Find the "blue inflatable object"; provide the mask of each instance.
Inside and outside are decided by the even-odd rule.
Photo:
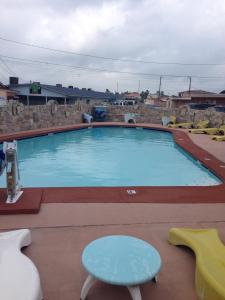
[[[93,108],[93,112],[94,120],[100,122],[104,122],[106,118],[106,107],[104,106],[97,106]]]

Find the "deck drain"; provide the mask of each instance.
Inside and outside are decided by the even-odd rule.
[[[204,157],[204,160],[209,161],[212,159],[206,157],[205,159]]]
[[[127,192],[129,195],[133,195],[136,194],[136,190],[127,190]]]
[[[220,165],[221,168],[225,168],[225,165]]]
[[[182,141],[183,141],[183,138],[180,138],[177,140]]]

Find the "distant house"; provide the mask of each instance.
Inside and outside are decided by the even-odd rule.
[[[220,105],[225,105],[225,94],[219,94],[205,91],[201,90],[190,90],[192,91],[187,91],[179,92],[177,96],[170,97],[169,101],[167,103],[167,107],[172,108],[177,108],[183,105],[192,104],[199,104]]]
[[[3,85],[0,81],[0,98],[1,102],[4,101],[6,101],[10,99],[14,99],[12,98],[16,95],[16,91],[14,91],[10,89],[7,86]]]
[[[157,106],[166,107],[167,105],[167,101],[169,100],[169,96],[164,94],[161,94],[159,97],[159,93],[154,93],[156,94],[149,94],[147,98],[146,100],[145,98],[145,104],[147,104]]]
[[[139,93],[137,92],[127,92],[123,94],[123,100],[134,100],[138,101],[141,100],[141,97]]]
[[[80,89],[72,86],[64,87],[60,84],[52,85],[41,84],[40,82],[35,82],[29,83],[19,84],[19,79],[16,77],[10,77],[9,88],[15,90],[19,101],[26,105],[35,105],[46,104],[49,100],[54,100],[58,102],[58,104],[72,104],[78,101],[83,101],[86,103],[93,102],[101,102],[108,101],[110,102],[115,100],[115,94],[108,92],[102,92],[94,91],[90,88],[88,89],[84,88]]]

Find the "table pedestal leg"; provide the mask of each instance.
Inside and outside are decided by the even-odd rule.
[[[88,293],[90,289],[97,280],[92,276],[90,274],[86,279],[84,283],[81,291],[81,295],[80,299],[83,300],[86,298]]]
[[[142,300],[139,286],[127,286],[128,289],[131,295],[133,300]]]

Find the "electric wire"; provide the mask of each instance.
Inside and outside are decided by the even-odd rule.
[[[124,71],[105,69],[97,68],[93,68],[81,66],[64,64],[57,63],[46,61],[37,60],[29,59],[22,58],[9,56],[0,54],[0,57],[6,58],[14,60],[27,62],[31,62],[39,64],[44,64],[48,65],[61,66],[74,69],[86,70],[96,72],[115,73],[122,74],[126,74],[143,76],[158,77],[167,77],[182,78],[186,77],[187,78],[193,77],[194,78],[210,78],[225,79],[225,76],[205,76],[186,74],[181,75],[169,74],[160,74],[144,73],[138,72]]]
[[[61,53],[92,58],[106,60],[116,61],[134,63],[150,64],[163,65],[171,65],[192,66],[199,66],[197,67],[204,66],[225,66],[225,63],[192,63],[172,62],[152,61],[141,60],[127,59],[118,58],[101,56],[89,54],[75,52],[73,51],[64,50],[48,47],[30,43],[17,41],[16,40],[8,39],[0,36],[0,40],[11,43],[17,44],[23,46],[31,47]]]

